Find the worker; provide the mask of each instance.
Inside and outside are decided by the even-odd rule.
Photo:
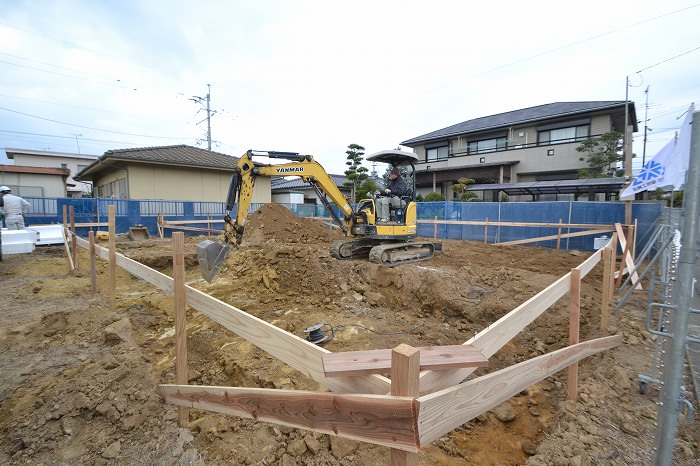
[[[12,195],[10,187],[4,186],[0,186],[0,202],[6,225],[9,230],[20,230],[25,228],[23,215],[29,210],[30,203],[18,196]]]
[[[398,167],[393,167],[390,173],[390,181],[384,192],[384,197],[380,197],[378,200],[378,221],[383,222],[388,221],[390,217],[390,206],[395,209],[403,206],[401,197],[411,195],[411,191],[407,186],[404,180],[400,175]]]

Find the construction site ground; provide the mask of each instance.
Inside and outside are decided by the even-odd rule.
[[[177,407],[162,402],[157,385],[176,382],[173,298],[119,269],[117,275],[116,312],[109,312],[107,263],[97,259],[97,294],[91,294],[89,255],[81,249],[76,270],[69,273],[64,246],[38,247],[34,253],[5,256],[0,264],[0,465],[42,464],[89,465],[251,464],[270,465],[389,465],[389,449],[318,433],[191,409],[189,430],[177,426]],[[591,252],[561,251],[531,246],[502,247],[470,241],[444,241],[444,250],[429,261],[387,269],[365,261],[340,261],[330,257],[329,246],[340,234],[310,220],[298,218],[281,206],[269,205],[250,216],[243,243],[232,252],[211,285],[200,278],[195,244],[206,237],[186,237],[187,283],[295,335],[306,338],[305,329],[321,322],[327,332],[326,350],[339,351],[392,348],[402,343],[417,346],[461,344],[586,260]],[[623,345],[580,362],[579,401],[566,401],[566,370],[544,380],[439,439],[419,453],[419,465],[651,465],[660,387],[652,384],[641,394],[638,374],[655,375],[654,337],[645,330],[646,292],[636,292],[621,311],[611,316],[607,330],[600,331],[602,264],[583,279],[581,303],[581,341],[617,333],[624,336]],[[273,358],[194,310],[187,310],[189,380],[191,384],[325,391],[324,387]],[[488,367],[477,370],[472,378],[568,345],[568,300],[564,297],[491,358]],[[172,276],[172,248],[170,240],[131,241],[119,238],[118,252]],[[673,458],[676,465],[700,465],[700,420],[680,418]]]

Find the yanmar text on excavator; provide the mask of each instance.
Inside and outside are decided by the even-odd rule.
[[[358,202],[355,211],[321,165],[310,155],[288,152],[257,151],[249,150],[239,159],[230,184],[225,207],[225,223],[224,242],[205,240],[197,245],[200,268],[206,281],[211,282],[233,246],[241,243],[251,202],[256,177],[297,176],[312,186],[320,200],[348,239],[337,241],[331,247],[331,255],[337,259],[368,258],[372,262],[391,267],[403,264],[431,259],[436,251],[442,251],[442,243],[414,241],[417,232],[415,192],[415,163],[418,159],[414,153],[397,150],[380,151],[367,157],[368,161],[386,163],[400,172],[409,187],[408,192],[399,196],[386,190],[379,191]],[[264,164],[252,162],[255,156],[289,160],[282,164]],[[383,202],[388,206],[388,217],[379,219],[378,214],[379,204]],[[341,210],[342,218],[330,207],[333,203]]]

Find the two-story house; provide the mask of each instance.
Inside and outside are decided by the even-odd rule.
[[[14,160],[14,165],[18,166],[29,167],[51,168],[68,170],[69,174],[65,179],[64,192],[58,196],[79,197],[86,196],[91,194],[92,188],[91,184],[78,181],[74,179],[74,176],[97,159],[97,155],[80,154],[33,150],[6,148],[5,152],[8,158]],[[45,192],[40,183],[36,186],[22,186],[24,193],[39,196],[53,196],[57,195],[55,191]]]
[[[481,195],[483,200],[497,201],[504,192],[514,200],[560,200],[576,198],[581,195],[587,195],[589,199],[602,192],[608,195],[619,193],[625,181],[619,178],[578,180],[578,170],[588,166],[582,154],[576,150],[583,140],[611,131],[625,132],[625,117],[633,132],[638,130],[634,103],[622,101],[585,101],[552,103],[469,120],[403,141],[401,145],[413,148],[420,160],[416,167],[416,180],[418,192],[422,194],[437,192],[449,200],[454,198],[450,188],[461,177],[474,179],[476,184],[469,189]]]

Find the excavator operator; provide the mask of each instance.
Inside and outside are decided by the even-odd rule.
[[[398,167],[394,167],[391,171],[390,176],[390,181],[384,192],[385,196],[378,199],[378,221],[383,222],[388,221],[390,216],[389,207],[398,208],[402,207],[402,202],[401,197],[411,195],[411,191],[407,186],[405,181],[400,175]]]

